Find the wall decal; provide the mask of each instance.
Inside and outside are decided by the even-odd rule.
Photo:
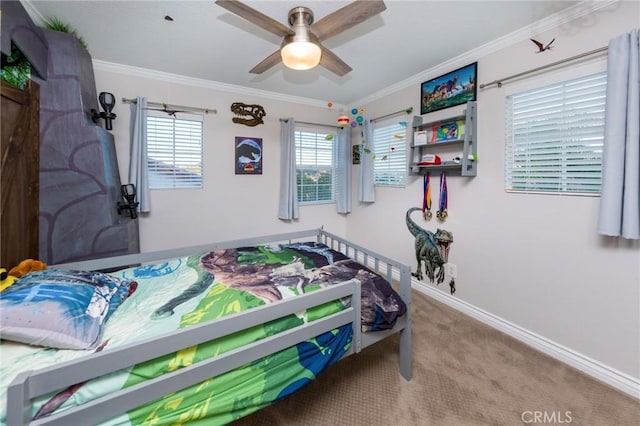
[[[232,121],[237,124],[243,124],[249,126],[255,126],[259,124],[264,124],[263,117],[267,115],[262,105],[254,104],[248,105],[240,102],[234,102],[229,109],[237,116],[232,118]]]
[[[529,39],[538,47],[538,51],[537,49],[536,53],[540,53],[545,51],[547,50],[551,50],[552,48],[551,44],[555,41],[555,38],[553,38],[549,43],[545,45],[542,43],[534,39]]]
[[[411,218],[411,213],[415,211],[420,211],[423,209],[416,207],[412,207],[407,210],[406,215],[406,224],[410,232],[415,238],[415,251],[417,263],[417,272],[411,274],[419,280],[423,280],[422,267],[423,262],[426,276],[429,280],[438,284],[443,283],[445,276],[444,264],[448,262],[448,255],[450,246],[453,242],[453,235],[448,231],[440,229],[433,233],[418,226]],[[455,284],[450,288],[455,292]]]

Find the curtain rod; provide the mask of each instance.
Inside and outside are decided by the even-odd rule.
[[[298,121],[294,119],[295,123],[306,125],[316,126],[320,126],[332,128],[338,128],[339,126],[330,125],[328,124],[316,123],[310,122]],[[280,118],[280,121],[282,122],[286,122],[289,120],[286,118]]]
[[[180,109],[185,111],[183,112],[198,112],[206,114],[210,113],[217,114],[217,109],[211,109],[195,107],[184,106],[164,103],[158,102],[152,102],[148,101],[147,104],[151,106],[166,108],[171,109]],[[134,99],[121,98],[123,103],[132,104],[136,104],[138,100]]]
[[[608,47],[602,47],[597,49],[590,51],[571,57],[558,61],[539,67],[526,71],[496,80],[488,83],[482,84],[478,87],[481,89],[496,85],[499,87],[502,87],[503,82],[519,77],[559,65],[585,57],[608,51]]]
[[[391,117],[402,114],[411,114],[413,110],[413,107],[410,107],[403,110],[399,110],[373,119],[374,122],[382,119]]]
[[[405,114],[409,114],[413,111],[413,107],[409,107],[409,108],[403,110],[399,110],[379,117],[373,119],[373,121],[391,117],[396,115]],[[334,127],[338,128],[339,126],[328,125],[326,124],[306,122],[300,121],[296,121],[296,123],[304,124],[309,125],[313,125],[329,127],[333,128]],[[289,119],[287,119],[281,118],[280,121],[285,122]]]

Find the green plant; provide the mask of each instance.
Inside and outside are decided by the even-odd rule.
[[[21,89],[25,89],[31,75],[31,66],[29,61],[17,47],[13,42],[11,45],[11,55],[9,56],[2,55],[2,66],[0,70],[0,78],[13,86]]]
[[[55,17],[48,17],[43,23],[45,28],[51,30],[69,34],[75,37],[80,43],[84,48],[88,50],[87,44],[83,38],[78,34],[77,30],[70,25],[61,21],[61,20]]]

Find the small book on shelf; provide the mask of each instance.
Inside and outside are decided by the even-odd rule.
[[[453,140],[459,140],[463,138],[465,125],[464,121],[458,119],[458,121],[442,123],[436,123],[431,127],[431,131],[428,137],[428,143],[433,144]]]
[[[429,133],[425,130],[420,130],[422,131],[415,131],[414,134],[414,146],[418,146],[427,145],[428,143],[427,133]]]

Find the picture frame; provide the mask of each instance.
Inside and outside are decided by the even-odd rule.
[[[355,165],[359,165],[361,162],[360,156],[361,152],[361,148],[360,145],[353,145],[352,148],[352,164]]]
[[[447,108],[467,103],[469,101],[475,101],[477,96],[477,62],[470,64],[427,81],[421,83],[420,90],[420,97],[421,115]]]
[[[235,175],[262,175],[263,163],[262,151],[263,143],[262,138],[246,137],[235,137]]]

